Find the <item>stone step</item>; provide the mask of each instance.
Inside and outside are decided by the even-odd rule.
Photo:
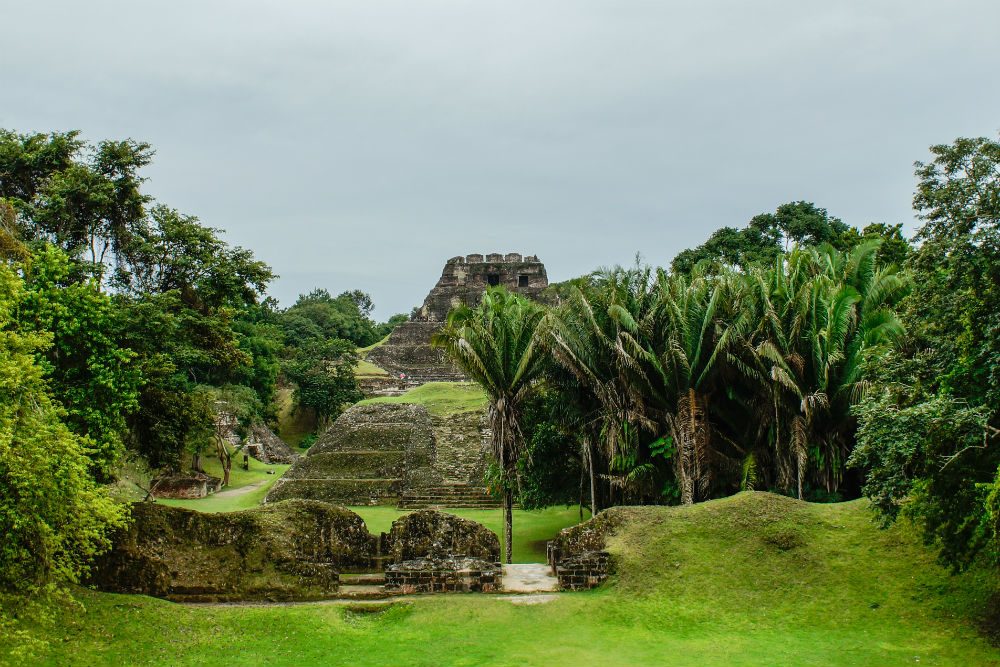
[[[384,586],[380,585],[354,584],[341,584],[338,590],[337,597],[348,599],[384,599],[393,595],[393,593],[385,591]]]
[[[396,478],[404,473],[406,462],[406,450],[337,450],[307,455],[285,473],[284,479],[371,479],[375,480]]]
[[[340,581],[341,589],[345,586],[382,586],[385,582],[385,577],[383,572],[374,572],[370,573],[362,573],[340,574]]]
[[[358,478],[309,478],[287,479],[282,478],[277,481],[265,498],[268,503],[290,498],[309,499],[347,505],[361,505],[376,504],[391,499],[398,499],[404,482],[401,478],[370,479]]]
[[[554,592],[560,590],[559,580],[553,574],[550,566],[543,563],[530,563],[524,564],[503,565],[503,576],[502,580],[504,592],[518,593]]]

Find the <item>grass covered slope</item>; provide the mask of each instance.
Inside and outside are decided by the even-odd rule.
[[[484,394],[477,384],[465,382],[429,382],[412,389],[399,396],[387,396],[364,399],[359,405],[379,403],[410,403],[424,406],[431,415],[443,416],[485,409],[486,401]]]
[[[413,598],[379,614],[358,614],[338,605],[308,604],[285,607],[186,607],[141,597],[84,594],[85,611],[66,613],[48,638],[52,647],[42,664],[226,664],[479,665],[752,665],[1000,665],[1000,653],[975,633],[973,618],[995,586],[995,570],[953,577],[934,563],[933,557],[904,526],[882,532],[873,526],[863,502],[814,506],[759,492],[682,508],[626,508],[611,511],[619,526],[607,545],[618,558],[620,572],[601,590],[563,595],[546,605],[516,606],[496,595],[454,595]]]

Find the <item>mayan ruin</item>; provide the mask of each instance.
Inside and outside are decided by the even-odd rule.
[[[397,327],[386,342],[370,352],[367,359],[386,371],[394,378],[402,378],[407,386],[416,386],[428,381],[454,381],[463,379],[462,373],[446,360],[442,352],[431,348],[430,339],[446,319],[450,309],[459,305],[476,306],[487,287],[501,285],[510,290],[537,300],[548,286],[548,279],[544,265],[536,256],[513,253],[505,254],[493,253],[487,255],[475,254],[453,257],[446,262],[440,278],[408,322]]]
[[[497,500],[487,494],[482,484],[486,464],[484,412],[480,407],[435,415],[422,405],[369,403],[351,406],[323,433],[302,459],[296,462],[268,493],[267,502],[293,498],[322,500],[350,505],[395,503],[407,509],[435,506],[483,508],[497,506]],[[537,300],[549,284],[544,264],[534,255],[492,253],[454,257],[446,262],[441,276],[410,320],[397,327],[389,337],[366,354],[366,361],[384,372],[360,379],[369,396],[396,396],[431,382],[461,383],[465,378],[430,341],[443,324],[450,309],[460,304],[475,307],[488,287],[499,286]]]
[[[1000,38],[1000,0],[793,2],[408,2],[150,2],[34,0],[4,4],[0,185],[0,666],[381,667],[1000,667]]]

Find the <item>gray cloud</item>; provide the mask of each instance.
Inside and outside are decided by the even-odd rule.
[[[371,291],[381,318],[417,305],[450,255],[490,251],[537,253],[547,264],[551,279],[565,279],[601,265],[630,262],[636,251],[661,264],[724,224],[736,225],[787,200],[811,199],[854,225],[879,220],[911,224],[912,162],[925,156],[927,146],[963,135],[995,134],[1000,127],[1000,88],[995,86],[1000,5],[991,0],[806,2],[789,0],[747,3],[735,0],[694,3],[575,0],[536,2],[381,1],[347,2],[79,2],[37,0],[4,7],[0,125],[22,131],[79,128],[91,139],[130,136],[152,142],[158,151],[148,187],[159,199],[227,231],[228,239],[251,248],[282,276],[272,290],[285,304],[314,286]]]

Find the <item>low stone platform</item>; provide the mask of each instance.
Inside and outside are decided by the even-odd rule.
[[[150,488],[150,495],[155,498],[174,499],[198,499],[219,491],[222,485],[222,479],[202,473],[182,474],[166,475],[152,480]]]

